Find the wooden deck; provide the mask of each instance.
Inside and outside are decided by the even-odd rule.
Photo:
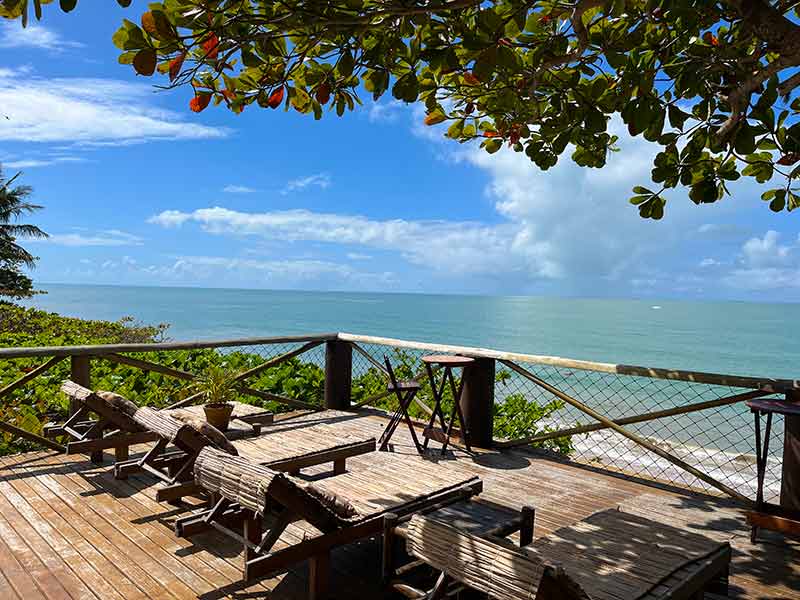
[[[187,509],[156,503],[154,481],[141,475],[124,481],[114,481],[108,466],[93,466],[85,458],[44,453],[30,453],[0,459],[0,599],[95,599],[100,600],[137,598],[182,599],[252,598],[305,599],[306,565],[248,588],[239,583],[241,552],[237,545],[214,531],[186,541],[173,535],[170,523]],[[685,495],[522,452],[487,452],[469,456],[455,447],[443,460],[454,468],[479,475],[484,481],[482,500],[516,512],[523,504],[536,506],[536,537],[586,517],[595,512],[624,503],[657,520],[731,541],[734,547],[731,598],[800,600],[800,543],[765,533],[765,541],[753,547],[742,514],[729,504],[713,498]],[[383,599],[378,583],[380,549],[374,540],[334,551],[332,588],[339,599]],[[379,417],[342,413],[325,424],[357,437],[379,435],[386,421]],[[399,429],[395,437],[395,452],[413,453],[408,433]],[[293,525],[279,543],[288,544],[313,532]],[[299,427],[318,423],[319,416],[294,417]],[[352,470],[370,459],[368,455],[349,461]]]

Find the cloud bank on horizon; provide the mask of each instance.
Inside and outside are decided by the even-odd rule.
[[[739,184],[733,198],[712,206],[694,206],[681,190],[673,195],[664,221],[643,221],[625,199],[632,186],[646,181],[653,148],[619,130],[621,149],[603,170],[586,170],[565,159],[548,172],[540,172],[525,156],[505,149],[494,155],[443,140],[439,128],[422,128],[419,110],[386,99],[347,119],[310,123],[289,112],[248,110],[239,118],[209,110],[200,117],[189,112],[182,92],[155,92],[118,65],[109,41],[84,18],[71,21],[84,29],[71,29],[69,39],[57,29],[38,25],[21,36],[7,24],[0,27],[0,47],[9,59],[0,70],[0,162],[8,172],[21,170],[47,209],[40,217],[51,238],[34,246],[41,258],[36,280],[62,282],[400,291],[800,300],[800,238],[795,215],[769,214],[753,184]]]

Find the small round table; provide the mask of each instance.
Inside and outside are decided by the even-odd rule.
[[[425,365],[434,399],[434,408],[423,434],[425,438],[422,448],[427,449],[428,441],[432,438],[442,443],[441,452],[444,456],[457,418],[462,438],[466,447],[467,451],[471,451],[465,421],[460,403],[463,387],[463,376],[457,384],[452,371],[455,368],[464,368],[474,363],[474,359],[469,357],[450,355],[430,355],[420,358]],[[446,421],[442,407],[442,402],[448,381],[453,397],[453,407],[448,421]],[[437,384],[433,369],[434,365],[443,368],[441,384]],[[440,428],[434,426],[438,417]]]

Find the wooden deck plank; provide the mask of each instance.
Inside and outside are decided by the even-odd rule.
[[[178,600],[201,597],[205,600],[248,597],[287,600],[305,597],[308,574],[305,564],[247,587],[239,583],[242,556],[238,546],[214,531],[186,540],[172,535],[171,522],[185,510],[157,503],[152,479],[137,475],[125,481],[114,480],[107,465],[91,465],[84,457],[31,453],[0,459],[0,598],[63,600],[78,598],[164,598]],[[536,539],[602,510],[622,505],[642,516],[719,539],[730,540],[734,548],[731,598],[746,600],[800,600],[800,543],[765,533],[764,542],[751,546],[741,511],[727,502],[665,489],[524,451],[468,453],[455,446],[439,463],[465,476],[478,475],[484,480],[484,491],[478,501],[495,510],[511,514],[527,504],[536,507]],[[371,600],[384,597],[379,590],[380,545],[373,539],[336,550],[333,555],[333,585],[338,597]],[[378,437],[386,423],[384,418],[339,412],[301,414],[265,427],[265,434],[317,425],[338,437]],[[392,473],[380,484],[357,474],[368,466],[379,471],[386,455],[359,456],[348,461],[352,481],[363,483],[365,495],[379,495],[382,485],[403,486],[409,494],[419,487],[412,473]],[[298,523],[289,527],[278,543],[278,548],[317,534],[308,524]],[[408,432],[399,428],[392,442],[397,454],[416,455]],[[250,453],[275,447],[276,438],[241,442]],[[310,478],[330,473],[328,465],[308,470]],[[642,557],[642,569],[649,565],[647,557]]]

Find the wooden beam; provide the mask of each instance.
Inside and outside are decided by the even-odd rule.
[[[752,501],[735,490],[711,477],[680,459],[665,451],[649,441],[627,430],[613,421],[574,398],[551,385],[527,370],[511,361],[503,360],[501,362],[516,372],[552,394],[585,413],[594,419],[606,425],[611,429],[693,475],[702,481],[747,505],[753,505]]]
[[[617,419],[612,422],[620,426],[634,424],[682,414],[690,413],[717,407],[729,405],[772,394],[770,392],[754,390],[748,392],[704,402]],[[587,425],[545,433],[519,439],[496,442],[495,446],[499,448],[512,448],[541,442],[567,436],[578,435],[601,430],[608,429],[608,425],[601,423]]]
[[[0,430],[2,430],[39,444],[48,448],[62,453],[66,451],[65,446],[44,437],[38,435],[5,422],[0,421]]]
[[[242,381],[251,377],[269,368],[301,354],[322,344],[323,341],[316,340],[307,343],[296,349],[273,358],[259,365],[237,375],[234,379],[236,381]]]
[[[351,405],[352,379],[352,347],[348,342],[328,341],[326,345],[325,364],[325,382],[324,407],[331,409],[346,410]]]
[[[465,421],[464,427],[467,431],[467,445],[482,448],[491,448],[493,441],[493,422],[495,379],[495,360],[487,358],[477,358],[473,363],[464,367],[462,375],[462,392],[459,400]]]
[[[800,389],[800,380],[748,377],[672,369],[656,368],[596,362],[549,356],[507,352],[490,349],[419,342],[391,338],[340,333],[337,339],[358,343],[376,344],[398,348],[406,348],[441,353],[458,354],[471,357],[522,362],[623,375],[632,375],[644,377],[756,389],[771,389],[777,393],[790,389]]]
[[[115,353],[103,354],[102,358],[106,359],[113,362],[130,366],[143,370],[155,372],[179,379],[190,381],[196,379],[196,376],[190,373],[168,367],[152,362],[130,357]]]
[[[155,433],[143,431],[145,432],[134,433],[122,432],[118,434],[114,434],[101,438],[76,441],[67,443],[67,454],[91,453],[119,447],[152,442],[158,440],[159,436]]]
[[[0,360],[16,358],[25,358],[39,356],[98,356],[108,353],[145,353],[161,351],[208,349],[227,347],[279,344],[286,343],[311,342],[321,343],[330,340],[339,339],[336,333],[310,335],[231,339],[212,341],[197,341],[121,344],[15,348],[0,348]]]
[[[54,356],[44,363],[40,365],[13,382],[0,389],[0,399],[26,384],[40,375],[44,373],[57,364],[63,361],[67,357]]]
[[[353,342],[349,342],[353,349],[363,356],[375,367],[388,378],[388,374],[385,366],[371,355],[359,345]]]

